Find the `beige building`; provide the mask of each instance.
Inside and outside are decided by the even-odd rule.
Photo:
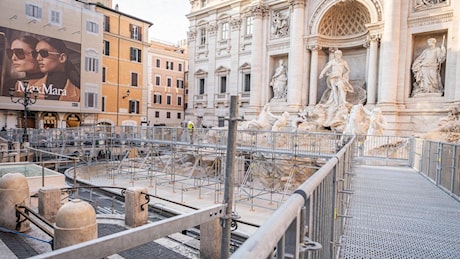
[[[103,15],[103,38],[101,37],[103,45],[101,49],[103,60],[101,77],[102,81],[102,94],[101,111],[98,117],[98,124],[115,126],[119,125],[134,126],[147,125],[148,75],[147,69],[149,44],[148,39],[148,29],[153,23],[119,11],[117,7],[111,8],[112,4],[110,0],[103,5],[98,3],[95,10]]]
[[[189,104],[186,118],[202,120],[205,125],[221,125],[223,118],[228,117],[230,96],[239,95],[239,116],[252,120],[268,102],[274,115],[280,115],[284,111],[289,111],[292,120],[300,110],[318,105],[327,89],[326,78],[319,78],[320,72],[333,57],[333,51],[340,49],[350,68],[349,80],[364,91],[366,109],[381,108],[388,124],[386,134],[410,134],[428,131],[436,127],[440,118],[447,116],[451,106],[458,106],[460,102],[459,55],[458,27],[460,15],[460,2],[451,0],[340,0],[288,0],[284,1],[274,0],[191,0],[192,10],[187,16],[190,21],[189,40]],[[287,72],[287,91],[276,98],[271,80],[281,59],[285,64]]]
[[[149,81],[151,85],[149,93],[148,118],[149,125],[178,126],[185,119],[186,93],[186,72],[188,69],[188,55],[186,46],[180,46],[153,40],[149,49],[149,74],[151,78]]]
[[[35,104],[28,105],[27,122],[27,128],[61,128],[86,124],[94,124],[97,120],[97,115],[101,108],[99,100],[101,95],[100,83],[101,79],[101,68],[102,32],[103,16],[95,12],[95,7],[82,1],[33,0],[29,1],[20,1],[6,0],[0,2],[1,15],[0,16],[1,81],[0,110],[0,125],[9,128],[22,128],[24,124],[24,106],[20,103],[24,98],[24,90],[37,90],[38,99]],[[10,97],[10,92],[13,97],[13,101],[20,101],[14,104]],[[57,66],[48,66],[53,63]],[[34,95],[30,93],[32,100]]]

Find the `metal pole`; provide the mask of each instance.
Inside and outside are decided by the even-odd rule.
[[[223,226],[222,233],[221,256],[222,259],[226,259],[229,258],[229,252],[231,233],[231,228],[233,201],[233,180],[234,160],[236,153],[236,149],[237,117],[238,113],[237,108],[238,100],[238,96],[231,96],[230,110],[230,114],[228,130],[227,153],[225,174],[225,178],[224,199],[223,203],[227,204],[225,217],[222,222]]]

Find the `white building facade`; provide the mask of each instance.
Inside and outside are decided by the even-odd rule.
[[[189,104],[186,114],[186,119],[196,120],[207,126],[223,126],[229,111],[230,96],[239,95],[239,116],[247,120],[255,117],[266,103],[270,103],[272,113],[278,115],[287,110],[293,118],[302,109],[319,103],[327,87],[325,78],[320,79],[319,74],[325,65],[333,56],[333,51],[340,49],[350,68],[350,81],[362,86],[365,91],[365,106],[369,109],[380,107],[388,123],[386,134],[404,135],[429,131],[437,126],[437,121],[448,114],[450,107],[460,105],[460,91],[458,43],[460,2],[451,0],[243,0],[191,0],[192,8],[187,17],[190,21],[189,36]],[[434,47],[445,50],[444,59],[438,59],[439,65],[434,71],[440,82],[436,89],[420,91],[418,87],[421,80],[413,67],[414,62],[429,47],[427,41],[432,38],[437,39]],[[282,99],[275,99],[270,81],[281,59],[287,67],[287,92]]]

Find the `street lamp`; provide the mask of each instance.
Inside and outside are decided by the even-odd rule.
[[[9,92],[11,100],[14,103],[18,103],[23,105],[24,109],[23,138],[22,137],[23,143],[29,141],[29,140],[27,132],[27,116],[28,106],[36,103],[39,92],[37,88],[35,87],[29,89],[29,82],[28,80],[24,80],[22,81],[23,85],[23,93],[24,93],[23,97],[14,97],[15,90],[14,88],[10,88]],[[33,94],[33,98],[32,96],[31,94]]]

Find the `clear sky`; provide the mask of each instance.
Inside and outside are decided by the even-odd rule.
[[[149,31],[149,38],[152,39],[164,41],[175,44],[180,40],[183,40],[187,38],[187,33],[189,25],[189,20],[184,16],[189,13],[191,9],[190,0],[113,0],[113,9],[117,3],[119,6],[119,11],[153,23]]]

